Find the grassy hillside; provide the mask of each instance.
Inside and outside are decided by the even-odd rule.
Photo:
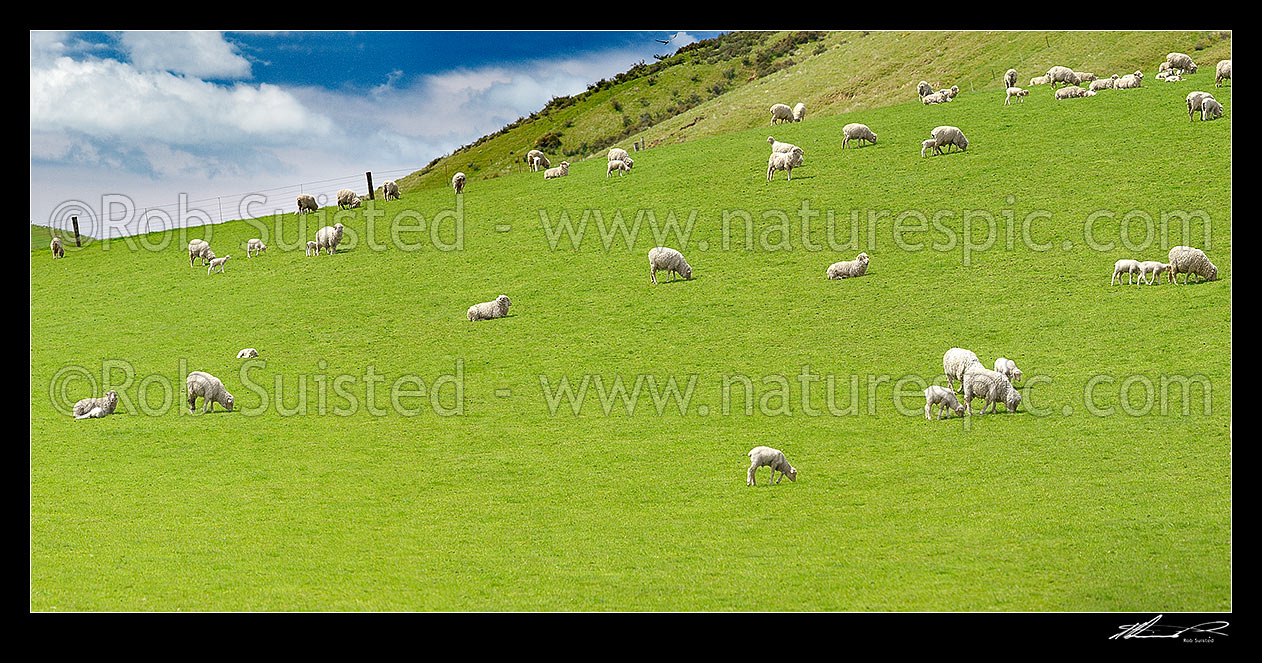
[[[150,235],[151,252],[102,241],[53,262],[39,246],[31,255],[31,607],[36,610],[698,609],[707,610],[1231,610],[1231,87],[1214,91],[1227,113],[1215,122],[1189,122],[1181,104],[1189,89],[1212,89],[1212,70],[1187,80],[1058,103],[1041,87],[1022,105],[1005,107],[997,90],[965,94],[939,107],[906,102],[776,128],[776,137],[804,147],[805,167],[766,182],[766,126],[658,148],[638,156],[633,174],[607,180],[600,160],[577,163],[567,179],[521,174],[470,182],[459,204],[449,189],[426,188],[361,210],[193,228],[231,259],[223,276],[187,266],[184,237]],[[1015,359],[1026,374],[1018,412],[926,422],[920,388],[940,378],[942,353],[953,345]],[[1118,258],[1163,259],[1170,245],[1205,247],[1220,280],[1190,285],[1109,286]],[[182,414],[184,374],[192,369],[219,375],[237,400],[233,413]],[[746,451],[760,443],[782,449],[801,473],[796,484],[745,486]],[[106,372],[127,397],[114,417],[77,422],[53,406],[103,391]],[[683,249],[695,271],[693,280],[649,284],[645,252],[659,243]],[[941,124],[959,125],[970,138],[969,151],[921,159],[920,141]],[[304,257],[302,247],[317,227],[345,223],[347,242],[335,256]],[[828,282],[824,269],[863,250],[873,257],[866,277]],[[503,293],[514,301],[508,318],[470,324],[464,310]],[[841,126],[858,119],[880,134],[876,145],[840,151]],[[630,238],[598,225],[595,213],[643,226]],[[1177,210],[1200,213],[1185,230],[1162,215]],[[612,386],[642,387],[630,412]],[[269,253],[246,260],[243,245],[263,236]],[[555,395],[561,381],[586,395],[580,404]],[[689,231],[653,235],[671,214]],[[241,347],[259,348],[259,362],[233,359]],[[92,297],[69,297],[84,283],[103,284]],[[1192,382],[1189,395],[1162,386],[1173,378]],[[459,248],[453,221],[443,210],[464,215]]]
[[[1184,52],[1211,69],[1218,60],[1230,57],[1230,34],[1213,31],[1161,32],[958,32],[934,33],[899,31],[732,33],[691,45],[665,61],[629,70],[617,81],[610,81],[573,98],[561,99],[523,121],[399,180],[402,189],[446,185],[457,170],[476,180],[525,170],[524,153],[540,146],[555,164],[604,154],[612,144],[631,149],[631,142],[643,138],[648,147],[769,125],[768,107],[773,103],[806,103],[811,118],[875,108],[916,99],[916,82],[927,79],[938,87],[957,85],[966,92],[1001,87],[1003,73],[1010,67],[1018,70],[1022,85],[1057,64],[1099,74],[1128,73],[1140,68],[1152,75],[1170,50]],[[560,144],[538,146],[541,137],[556,134]]]
[[[48,251],[50,242],[53,236],[62,237],[63,245],[68,252],[75,249],[74,232],[31,224],[31,249]],[[92,238],[81,233],[81,242],[89,242]]]

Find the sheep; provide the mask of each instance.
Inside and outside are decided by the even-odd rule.
[[[948,101],[952,100],[958,94],[959,90],[958,86],[953,85],[951,88],[940,90],[937,92],[945,96]]]
[[[1176,52],[1172,52],[1167,55],[1166,61],[1170,66],[1170,68],[1182,70],[1193,74],[1197,72],[1198,66],[1188,55]]]
[[[1077,98],[1080,98],[1086,96],[1088,91],[1080,87],[1073,86],[1069,86],[1056,90],[1055,97],[1058,100]]]
[[[1079,83],[1077,77],[1073,71],[1067,67],[1061,66],[1055,66],[1048,70],[1047,75],[1049,82],[1054,89],[1057,82],[1075,86]]]
[[[927,420],[931,420],[931,410],[934,405],[939,405],[937,419],[941,420],[943,411],[948,409],[948,419],[952,410],[957,416],[963,416],[966,408],[956,398],[954,391],[938,385],[932,385],[924,390],[926,399],[925,416]]]
[[[624,158],[626,159],[618,160],[612,160],[607,163],[607,179],[616,169],[622,177],[624,172],[630,172],[634,161],[629,157]]]
[[[926,156],[926,151],[934,152],[938,154],[942,154],[942,150],[938,147],[935,139],[931,138],[922,141],[922,158]]]
[[[1180,82],[1183,80],[1181,76],[1177,75],[1171,75],[1162,79],[1166,82]]]
[[[1014,361],[1003,357],[998,357],[994,364],[994,371],[1004,375],[1012,382],[1017,382],[1021,381],[1023,373],[1016,365]]]
[[[1018,75],[1015,69],[1010,69],[1005,72],[1004,79],[1005,87],[1015,87],[1018,79]]]
[[[790,152],[802,152],[801,148],[793,144],[780,142],[776,140],[771,136],[768,136],[767,141],[771,146],[773,152],[789,153]]]
[[[61,239],[55,236],[51,239],[50,248],[53,255],[54,259],[64,257],[65,251]]]
[[[1095,96],[1099,93],[1096,91],[1087,90],[1080,96],[1085,97],[1091,97]]]
[[[259,355],[258,351],[254,348],[246,348],[239,351],[235,358],[251,358],[258,357]]]
[[[1022,398],[1019,392],[1003,374],[985,368],[980,365],[969,365],[963,376],[963,398],[967,413],[972,415],[971,402],[974,398],[984,398],[984,404],[980,414],[985,414],[988,408],[994,414],[997,403],[1003,401],[1009,414],[1015,412]]]
[[[800,149],[792,152],[774,152],[770,155],[768,163],[767,180],[772,182],[773,173],[778,170],[785,170],[787,174],[787,179],[791,182],[791,172],[793,168],[801,165],[803,161],[803,153]]]
[[[1217,100],[1211,97],[1203,101],[1201,107],[1201,116],[1203,121],[1215,119],[1221,117],[1223,113],[1223,108]]]
[[[216,258],[210,261],[207,274],[210,275],[217,268],[220,273],[224,273],[226,263],[230,258],[229,254],[221,258]]]
[[[457,172],[452,176],[451,184],[454,190],[457,195],[461,194],[466,183],[466,175],[462,172]]]
[[[976,354],[966,349],[960,348],[952,348],[943,355],[943,369],[948,381],[948,387],[955,391],[954,383],[959,380],[962,389],[964,372],[971,366],[983,367]]]
[[[1142,72],[1137,70],[1136,72],[1120,77],[1114,84],[1114,89],[1132,89],[1142,87],[1142,80],[1143,76]]]
[[[546,169],[552,166],[546,156],[540,151],[536,149],[528,152],[525,159],[526,163],[531,167],[532,172],[536,172],[541,168]]]
[[[936,92],[931,94],[927,95],[922,98],[922,104],[927,105],[938,104],[947,102],[949,100],[943,92]]]
[[[203,413],[213,412],[213,404],[218,403],[228,411],[233,411],[234,398],[225,388],[222,382],[217,378],[205,372],[199,371],[193,371],[188,374],[186,382],[188,402],[191,413],[195,411],[195,404],[198,397],[203,398]]]
[[[1018,100],[1018,103],[1023,102],[1025,97],[1028,96],[1028,90],[1012,86],[1007,87],[1007,94],[1004,105],[1009,105],[1011,99],[1015,96]]]
[[[768,466],[772,469],[768,485],[778,484],[786,476],[790,477],[791,482],[795,482],[798,473],[796,469],[787,462],[783,453],[779,450],[764,446],[757,446],[748,452],[751,462],[747,475],[747,486],[756,486],[756,471],[759,467]],[[776,480],[776,471],[780,472],[780,479]]]
[[[1186,103],[1189,115],[1189,121],[1193,121],[1193,116],[1196,111],[1202,110],[1204,100],[1213,98],[1211,93],[1200,91],[1193,91],[1186,96]]]
[[[849,141],[854,140],[860,140],[869,142],[873,144],[877,143],[877,135],[873,132],[866,125],[858,123],[851,123],[843,126],[843,135],[842,148],[845,149]]]
[[[1231,80],[1231,59],[1219,61],[1216,66],[1215,87],[1220,87],[1225,80]]]
[[[1099,79],[1094,73],[1088,72],[1076,72],[1075,70],[1074,74],[1077,80],[1077,85],[1086,82],[1093,82]]]
[[[298,209],[295,214],[298,215],[314,212],[318,209],[317,203],[314,197],[308,194],[302,194],[297,197],[297,203]]]
[[[333,226],[326,226],[317,231],[316,238],[316,252],[318,256],[320,248],[327,250],[329,255],[335,255],[336,249],[342,238],[344,230],[343,224],[338,223]]]
[[[1168,61],[1163,61],[1159,66],[1159,73],[1169,71],[1173,69],[1171,65]]]
[[[778,122],[793,122],[793,113],[789,106],[779,103],[770,106],[771,116],[772,120],[771,124],[774,126]]]
[[[805,116],[806,108],[804,103],[800,102],[795,105],[792,111],[794,122],[800,122],[804,120]]]
[[[1169,280],[1173,280],[1173,273],[1172,266],[1168,263],[1164,263],[1160,261],[1143,261],[1139,263],[1139,275],[1141,280],[1147,279],[1144,284],[1149,285],[1155,282],[1160,284],[1160,275],[1163,273],[1168,274]]]
[[[306,244],[306,255],[310,257],[311,256],[317,256],[319,253],[318,244],[314,241],[308,241]]]
[[[87,398],[77,401],[73,408],[73,414],[76,419],[89,418],[99,418],[113,413],[117,407],[118,396],[116,391],[111,390],[102,397],[98,398]]]
[[[392,180],[384,181],[382,188],[385,201],[396,200],[400,198],[400,193],[399,188],[396,182]]]
[[[353,191],[349,189],[342,189],[337,192],[338,209],[346,208],[351,209],[360,207],[361,202],[357,194]]]
[[[196,259],[201,258],[203,266],[216,257],[211,249],[207,241],[199,239],[195,239],[190,241],[188,248],[190,259],[190,266],[194,266]]]
[[[931,85],[924,81],[920,81],[917,86],[918,97],[922,98],[933,93],[933,89]]]
[[[830,280],[836,280],[861,276],[865,274],[870,260],[869,256],[865,253],[860,253],[854,260],[848,261],[841,261],[834,263],[827,268],[826,273],[826,277]]]
[[[506,316],[511,302],[509,298],[505,295],[501,294],[493,301],[476,304],[470,307],[467,312],[467,317],[469,321],[475,321],[501,318]]]
[[[1031,86],[1049,84],[1051,81],[1051,77],[1046,75],[1042,76],[1036,77],[1031,78],[1030,83]]]
[[[1089,91],[1098,91],[1108,89],[1113,89],[1119,77],[1116,73],[1108,78],[1092,81],[1089,86]]]
[[[1120,259],[1115,262],[1113,276],[1111,279],[1111,286],[1120,283],[1120,275],[1124,273],[1128,276],[1128,284],[1132,283],[1132,279],[1134,275],[1139,273],[1140,266],[1138,260],[1128,259]]]
[[[676,275],[682,276],[686,280],[690,280],[692,276],[692,268],[679,251],[668,247],[658,247],[649,250],[648,259],[650,266],[650,279],[652,284],[656,285],[656,271],[671,272],[671,282],[675,280]]]
[[[258,238],[254,238],[247,241],[247,258],[259,255],[267,249],[266,245]]]
[[[627,159],[629,155],[623,148],[612,148],[607,155],[607,161],[623,160]]]
[[[544,173],[544,179],[550,179],[568,176],[569,163],[567,161],[563,161],[559,166],[545,170]]]
[[[1203,251],[1189,246],[1175,246],[1167,253],[1170,266],[1170,274],[1173,282],[1177,283],[1177,274],[1181,273],[1185,274],[1184,284],[1186,285],[1191,275],[1195,274],[1202,280],[1216,280],[1218,271],[1216,266],[1209,260]]]
[[[947,146],[948,153],[952,145],[962,150],[966,150],[968,145],[968,141],[959,128],[952,126],[939,126],[932,130],[931,135],[935,140],[938,147]]]

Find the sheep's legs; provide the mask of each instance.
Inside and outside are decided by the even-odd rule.
[[[756,486],[756,481],[755,479],[756,475],[756,465],[751,465],[747,473],[747,486]]]

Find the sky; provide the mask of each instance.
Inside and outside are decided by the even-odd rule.
[[[365,171],[373,171],[374,184],[413,172],[440,156],[542,108],[551,97],[582,93],[587,85],[695,41],[718,35],[718,31],[612,32],[372,32],[179,32],[175,31],[89,32],[31,31],[30,36],[30,222],[68,229],[70,215],[78,216],[82,233],[102,237],[291,211],[298,192],[328,197],[341,187],[366,192]]]

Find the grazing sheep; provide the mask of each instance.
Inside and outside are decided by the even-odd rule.
[[[1193,116],[1195,112],[1202,110],[1203,102],[1207,99],[1214,99],[1211,93],[1200,91],[1193,91],[1187,95],[1186,100],[1189,116],[1189,121],[1193,121]]]
[[[208,271],[208,276],[217,269],[220,273],[224,273],[226,263],[230,258],[229,254],[224,256],[225,257],[212,259],[209,264]]]
[[[506,316],[511,302],[509,298],[505,295],[501,294],[493,301],[476,304],[470,307],[467,312],[467,316],[470,321],[475,321],[501,318]]]
[[[1093,82],[1099,79],[1094,73],[1088,72],[1073,72],[1077,80],[1077,85],[1086,82]]]
[[[552,166],[546,156],[541,151],[537,150],[530,150],[526,156],[525,161],[531,167],[532,172],[536,172],[541,168],[546,169]]]
[[[624,172],[630,172],[634,161],[629,157],[619,160],[612,160],[607,163],[607,179],[616,169],[622,177]]]
[[[266,251],[267,247],[259,238],[249,239],[247,243],[247,258],[252,257]]]
[[[209,245],[205,240],[195,239],[190,241],[188,249],[190,257],[190,266],[194,266],[196,259],[201,258],[203,266],[215,258],[214,254]]]
[[[545,170],[544,175],[545,179],[550,179],[568,176],[568,171],[569,165],[567,161],[563,161],[559,166]]]
[[[1231,79],[1231,59],[1219,61],[1216,66],[1215,87],[1220,87],[1223,82]]]
[[[456,194],[461,194],[466,183],[466,175],[462,172],[457,172],[452,179],[451,184]]]
[[[843,126],[843,136],[842,147],[844,150],[851,140],[860,140],[869,142],[873,144],[877,143],[877,135],[873,132],[866,125],[858,123],[851,123]]]
[[[338,223],[333,226],[326,226],[317,231],[316,237],[317,255],[320,249],[324,249],[328,251],[329,255],[335,255],[336,249],[342,238],[344,230],[344,224]]]
[[[1092,81],[1089,86],[1089,91],[1098,91],[1108,89],[1113,89],[1119,76],[1115,74],[1108,78]]]
[[[870,260],[866,253],[860,253],[854,260],[848,261],[841,261],[834,263],[827,268],[826,273],[826,277],[831,280],[836,280],[861,276],[865,274]]]
[[[1201,116],[1203,121],[1215,119],[1221,117],[1223,113],[1223,108],[1217,100],[1211,97],[1204,100],[1201,105]]]
[[[629,155],[623,148],[612,148],[607,155],[607,161],[623,160],[627,159]]]
[[[55,236],[51,239],[50,248],[53,255],[54,259],[64,257],[65,251],[61,239]]]
[[[116,391],[110,390],[105,396],[98,398],[87,398],[77,401],[73,408],[73,414],[76,419],[87,418],[99,418],[113,413],[117,405],[118,396]]]
[[[950,99],[942,92],[935,92],[933,93],[922,97],[922,104],[927,105],[946,103]]]
[[[985,414],[988,407],[993,414],[998,402],[1003,401],[1009,414],[1015,412],[1022,398],[1019,392],[1003,374],[985,368],[980,365],[969,365],[963,376],[963,398],[967,412],[971,415],[971,401],[975,398],[984,398],[984,404],[980,414]]]
[[[314,197],[308,194],[302,194],[297,197],[297,203],[298,209],[295,215],[314,212],[318,209],[317,203]]]
[[[778,484],[787,475],[792,482],[796,482],[797,470],[789,464],[780,450],[764,446],[759,446],[752,449],[748,452],[751,462],[747,475],[747,486],[756,486],[756,471],[759,467],[768,466],[772,469],[768,485]],[[776,471],[780,472],[780,479],[776,480]]]
[[[922,98],[928,95],[933,93],[933,89],[931,85],[924,81],[920,81],[917,86],[918,96]]]
[[[1172,281],[1177,283],[1176,275],[1180,273],[1185,273],[1184,285],[1186,285],[1191,275],[1195,274],[1202,280],[1216,280],[1218,271],[1216,267],[1207,257],[1203,251],[1189,246],[1177,246],[1170,249],[1168,256]]]
[[[259,355],[258,351],[254,348],[246,348],[239,351],[235,358],[251,358],[258,357]]]
[[[1173,270],[1171,264],[1158,261],[1143,261],[1139,263],[1140,277],[1141,280],[1145,279],[1145,284],[1150,286],[1153,282],[1160,283],[1160,275],[1165,272],[1171,282],[1173,279]]]
[[[996,359],[994,366],[994,371],[1002,374],[1012,382],[1017,382],[1021,380],[1022,376],[1022,371],[1018,368],[1013,360],[1002,357]]]
[[[1015,87],[1018,79],[1018,75],[1015,69],[1010,69],[1005,72],[1004,79],[1005,87]]]
[[[307,241],[306,254],[308,256],[316,256],[319,254],[319,250],[317,242],[313,241]]]
[[[1111,286],[1120,283],[1120,275],[1124,273],[1128,276],[1128,284],[1132,283],[1132,278],[1139,273],[1140,266],[1138,260],[1128,259],[1121,259],[1116,261],[1112,278],[1111,279]]]
[[[650,279],[652,284],[657,285],[656,276],[657,271],[671,272],[672,282],[677,274],[687,280],[691,280],[692,272],[691,267],[680,252],[674,249],[666,247],[656,247],[648,251],[648,259],[650,266]]]
[[[1024,101],[1024,98],[1028,96],[1028,90],[1017,87],[1007,87],[1007,94],[1004,105],[1009,105],[1010,101],[1013,97],[1017,98],[1019,103]]]
[[[962,150],[966,150],[968,145],[968,141],[959,128],[952,126],[939,126],[932,130],[931,135],[935,140],[938,147],[947,146],[947,151],[950,152],[950,146],[954,146]]]
[[[1188,55],[1176,52],[1172,52],[1167,55],[1166,61],[1171,68],[1193,73],[1197,72],[1198,66]]]
[[[1030,83],[1031,86],[1038,85],[1043,85],[1051,83],[1051,77],[1046,75],[1042,76],[1036,77],[1031,78]]]
[[[770,106],[773,127],[778,122],[793,122],[793,113],[789,106],[779,103]]]
[[[400,199],[400,193],[399,188],[396,182],[392,180],[389,180],[383,183],[383,193],[386,201],[395,200]]]
[[[1076,86],[1079,82],[1074,72],[1067,67],[1061,66],[1053,66],[1046,74],[1052,87],[1055,88],[1055,84],[1059,82],[1068,85]]]
[[[943,369],[948,381],[948,387],[955,391],[954,383],[959,380],[962,389],[964,372],[972,365],[983,367],[976,354],[963,348],[952,348],[943,355]]]
[[[778,170],[785,170],[787,174],[787,179],[791,182],[791,172],[794,167],[800,166],[803,162],[803,153],[800,149],[792,152],[774,152],[769,156],[767,175],[767,181],[772,181],[773,173]]]
[[[1142,87],[1142,82],[1143,76],[1142,72],[1137,70],[1136,72],[1120,77],[1114,84],[1113,89],[1133,89]]]
[[[942,150],[938,147],[935,139],[931,138],[922,141],[922,158],[926,156],[926,151],[934,152],[938,154],[942,154]]]
[[[337,192],[338,209],[347,208],[351,209],[360,207],[361,202],[357,194],[353,191],[349,189],[342,189]]]
[[[925,414],[927,420],[931,419],[931,410],[934,405],[939,405],[937,419],[941,420],[943,411],[949,408],[948,419],[952,410],[957,416],[963,416],[965,409],[964,405],[959,402],[951,389],[937,385],[932,385],[924,390],[926,399]]]
[[[804,120],[805,116],[806,108],[804,103],[800,102],[794,106],[792,113],[794,122],[800,122]]]
[[[191,412],[195,412],[195,404],[198,397],[203,398],[203,413],[213,412],[213,404],[218,403],[229,411],[233,410],[234,398],[225,388],[222,382],[217,378],[207,373],[200,371],[189,372],[186,382],[188,402]]]
[[[768,136],[767,141],[771,146],[773,152],[789,153],[790,152],[802,152],[801,148],[793,144],[776,141],[773,137]]]

